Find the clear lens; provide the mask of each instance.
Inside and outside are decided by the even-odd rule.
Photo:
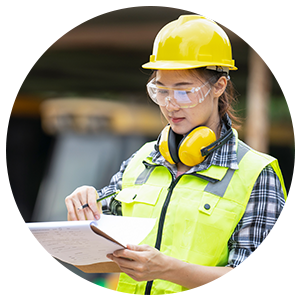
[[[181,108],[191,108],[195,106],[203,101],[210,91],[210,88],[204,96],[203,92],[203,88],[207,83],[203,84],[202,86],[197,88],[181,89],[175,89],[162,86],[157,86],[155,83],[155,79],[152,79],[147,85],[148,94],[153,101],[157,104],[161,106],[166,106],[169,101],[174,105]]]

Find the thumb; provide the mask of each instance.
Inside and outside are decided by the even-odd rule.
[[[145,251],[147,250],[149,246],[147,245],[137,245],[127,244],[127,248],[130,250],[135,251]]]

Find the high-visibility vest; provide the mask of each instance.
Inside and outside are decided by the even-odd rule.
[[[145,144],[136,154],[127,167],[123,175],[121,192],[117,195],[116,199],[122,202],[122,210],[123,216],[157,218],[156,225],[150,233],[141,244],[146,244],[158,249],[164,254],[189,263],[207,266],[225,266],[228,261],[228,242],[237,225],[244,214],[253,186],[264,167],[270,164],[280,179],[285,199],[286,192],[282,175],[277,160],[271,156],[255,151],[236,138],[238,170],[213,165],[206,170],[190,174],[183,174],[174,179],[166,167],[154,164],[151,157],[147,157],[154,148],[154,142]],[[187,289],[177,284],[163,280],[137,282],[122,272],[119,280],[118,291],[135,294],[163,294],[180,292]]]

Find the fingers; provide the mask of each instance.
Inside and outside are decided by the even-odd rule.
[[[133,251],[128,249],[124,249],[120,250],[114,251],[113,256],[117,258],[126,258],[127,260],[129,259],[134,260],[138,259],[138,255]]]
[[[125,273],[131,277],[135,280],[140,281],[139,278],[142,278],[142,275],[144,270],[144,266],[142,265],[137,261],[121,257],[117,257],[113,254],[108,254],[107,257],[116,263],[117,263],[120,268],[121,271]]]
[[[82,186],[84,187],[77,188],[73,193],[66,197],[65,202],[68,212],[68,221],[83,220],[90,220],[99,219],[102,211],[97,204],[98,195],[94,187],[86,186]],[[88,207],[79,210],[84,204],[88,204]],[[100,206],[101,208],[101,203]]]
[[[108,254],[107,257],[117,263],[122,271],[131,277],[135,280],[139,281],[144,280],[151,280],[157,276],[162,268],[161,265],[161,260],[159,260],[157,254],[159,251],[147,245],[127,245],[128,249],[117,250],[112,254]]]
[[[153,248],[147,245],[127,245],[127,249],[118,250],[114,251],[113,255],[114,257],[130,259],[131,260],[136,260],[140,259],[143,251],[151,250]]]
[[[67,206],[68,216],[68,221],[73,221],[78,220],[77,217],[76,213],[75,212],[75,208],[73,204],[73,202],[70,196],[68,196],[65,200],[66,208]]]
[[[107,257],[117,263],[120,267],[120,268],[124,269],[125,268],[130,269],[134,269],[136,266],[137,264],[138,263],[132,260],[120,257],[117,257],[112,254],[108,254]]]
[[[127,247],[127,249],[134,251],[146,251],[150,249],[151,247],[148,245],[136,245],[128,244]]]
[[[88,208],[86,209],[90,212],[92,212],[93,216],[98,220],[100,217],[100,213],[102,212],[102,208],[100,212],[100,210],[96,200],[97,200],[98,196],[96,190],[93,188],[87,190],[87,202],[89,206],[89,210]]]
[[[78,197],[74,197],[73,200],[76,208],[75,209],[75,213],[76,211],[79,220],[93,220],[94,218],[93,212],[87,207],[83,209],[79,209],[81,206],[93,200],[89,199],[90,196],[89,191],[90,188],[88,186],[88,188],[80,190],[76,195]],[[95,193],[93,190],[94,194],[94,199],[93,199],[95,202]]]
[[[140,281],[144,278],[142,277],[143,271],[142,266],[137,262],[135,261],[123,258],[118,258],[116,257],[112,254],[108,254],[107,257],[116,263],[117,263],[120,268],[121,272],[123,272],[130,276],[132,278],[137,281]]]

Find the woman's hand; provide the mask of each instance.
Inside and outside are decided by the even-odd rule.
[[[68,221],[85,220],[89,220],[100,219],[100,214],[102,213],[102,209],[101,202],[97,203],[98,196],[97,192],[95,188],[91,186],[83,186],[76,189],[73,193],[66,197],[65,202],[68,212]],[[83,204],[88,204],[89,207],[83,209],[79,209]]]
[[[195,288],[210,282],[224,275],[233,269],[230,267],[215,267],[198,265],[184,262],[175,258],[173,258],[163,254],[156,249],[146,245],[137,246],[135,245],[127,245],[128,249],[118,250],[112,254],[108,254],[107,257],[117,263],[122,271],[137,281],[150,281],[156,279],[160,279],[169,281],[183,286],[190,289]]]
[[[132,278],[137,281],[150,281],[158,278],[162,278],[162,274],[167,270],[168,266],[165,262],[166,256],[164,255],[156,249],[147,245],[127,245],[127,249],[117,250],[112,254],[108,254],[107,257],[117,263],[122,271],[128,275]]]

